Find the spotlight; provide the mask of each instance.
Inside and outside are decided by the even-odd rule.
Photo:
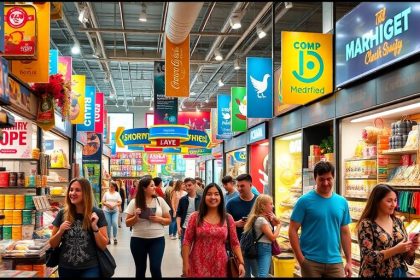
[[[291,2],[285,2],[285,8],[289,9],[293,7],[293,3]]]
[[[80,54],[81,50],[80,51],[80,46],[77,44],[76,44],[72,47],[71,52],[71,53],[76,55],[79,54]]]
[[[86,5],[80,12],[78,18],[79,21],[83,24],[83,23],[87,23],[88,21],[87,15],[88,11]]]
[[[205,103],[209,103],[209,100],[208,97],[205,101]]]
[[[142,7],[142,12],[141,12],[138,20],[141,22],[147,22],[147,15],[146,10],[146,6],[143,2]]]
[[[234,62],[234,68],[235,70],[239,70],[240,68],[239,60],[237,59],[235,59]]]
[[[224,59],[223,58],[219,49],[217,49],[214,51],[215,59],[216,61],[220,61]]]
[[[233,13],[229,19],[229,22],[232,29],[237,29],[241,28],[241,14],[239,13]]]
[[[190,96],[195,96],[197,94],[194,92],[190,92]]]
[[[256,28],[257,34],[260,39],[264,38],[267,35],[266,32],[265,32],[260,24],[258,24]]]
[[[225,85],[221,79],[218,81],[218,86],[221,87],[223,87]]]

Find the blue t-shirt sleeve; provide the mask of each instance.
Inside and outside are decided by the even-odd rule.
[[[301,224],[303,222],[305,211],[304,202],[302,199],[298,199],[298,200],[294,207],[292,212],[291,219],[292,220]]]
[[[342,221],[341,226],[345,226],[351,223],[351,219],[349,209],[348,203],[347,201],[343,199],[343,201],[345,205],[345,209]]]

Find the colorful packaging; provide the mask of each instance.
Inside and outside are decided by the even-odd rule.
[[[13,225],[12,228],[12,240],[22,240],[22,226],[20,225]]]

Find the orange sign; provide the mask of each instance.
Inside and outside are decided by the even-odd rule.
[[[29,61],[25,60],[13,60],[11,69],[13,74],[14,74],[23,81],[28,83],[32,82],[37,83],[49,83],[49,67],[48,67],[50,43],[50,2],[41,2],[34,5],[36,9],[37,35],[37,60],[33,60]]]
[[[190,80],[189,76],[190,72],[190,53],[189,55],[190,36],[188,36],[183,43],[176,45],[170,42],[170,40],[165,36],[165,40],[165,96],[170,97],[189,97],[189,84]]]

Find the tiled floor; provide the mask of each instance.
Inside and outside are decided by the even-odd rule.
[[[130,249],[130,244],[131,232],[123,223],[119,229],[118,236],[118,244],[113,246],[113,241],[111,241],[111,245],[108,245],[108,248],[116,260],[117,266],[114,277],[135,277],[135,264]],[[162,264],[162,277],[179,277],[182,273],[182,260],[180,255],[179,240],[170,240],[168,233],[168,228],[166,225],[165,230],[165,249]],[[146,277],[151,277],[148,266],[146,273]]]

